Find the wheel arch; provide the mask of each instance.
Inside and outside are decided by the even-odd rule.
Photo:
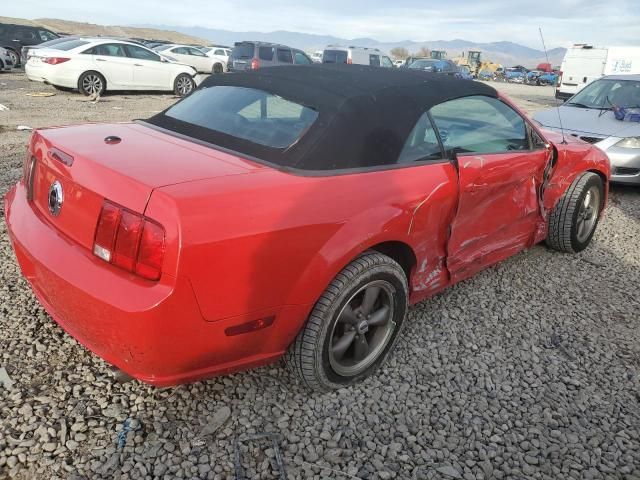
[[[94,73],[101,76],[104,81],[104,86],[103,93],[108,91],[108,80],[106,76],[101,72],[97,70],[93,69],[89,69],[87,70],[81,71],[77,78],[76,85],[81,94],[82,90],[80,85],[80,81],[83,76],[84,75],[88,73]]]
[[[411,284],[410,280],[412,272],[417,263],[417,258],[415,253],[411,246],[404,242],[403,241],[386,241],[369,247],[368,250],[373,250],[389,257],[398,263],[402,268],[405,273],[408,283]]]

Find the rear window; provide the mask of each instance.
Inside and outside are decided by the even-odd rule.
[[[249,88],[229,86],[214,86],[196,91],[166,111],[164,115],[183,122],[264,146],[281,149],[288,147],[298,140],[316,120],[318,113],[314,110],[261,90]]]
[[[322,59],[323,63],[347,63],[348,52],[343,50],[324,50]]]
[[[70,41],[62,42],[58,43],[54,45],[54,49],[58,50],[67,51],[71,50],[84,45],[88,44],[89,42],[82,40],[68,40]]]
[[[232,51],[232,57],[237,58],[253,58],[254,54],[255,45],[252,43],[244,43],[242,44],[236,44]]]

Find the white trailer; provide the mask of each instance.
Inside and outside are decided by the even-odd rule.
[[[590,82],[605,75],[640,74],[640,47],[596,47],[585,44],[577,44],[568,49],[562,63],[560,77],[556,90],[556,97],[565,100],[579,91]]]

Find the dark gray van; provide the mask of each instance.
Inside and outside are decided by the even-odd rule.
[[[260,68],[275,66],[309,64],[313,63],[309,56],[301,50],[278,44],[254,41],[245,41],[241,42],[236,42],[232,50],[228,66],[229,71],[256,70]]]

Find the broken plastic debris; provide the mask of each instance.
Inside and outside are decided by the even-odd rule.
[[[131,418],[127,418],[124,422],[121,430],[118,434],[117,439],[118,450],[124,448],[126,441],[127,434],[132,431],[137,431],[142,429],[142,425],[140,421]]]
[[[8,111],[10,110],[9,107],[6,106],[2,104],[0,104],[0,111]]]
[[[283,456],[279,444],[281,437],[281,435],[274,433],[259,433],[261,434],[252,435],[237,439],[236,439],[234,447],[235,452],[234,461],[236,480],[245,480],[246,478],[244,468],[242,463],[241,444],[259,441],[266,440],[271,442],[271,447],[275,454],[275,460],[279,475],[277,478],[280,480],[287,480],[287,476],[283,460]]]
[[[35,97],[47,97],[54,96],[57,94],[53,92],[31,92],[33,93],[29,93],[25,94],[26,96]]]
[[[33,130],[33,128],[28,126],[22,125],[18,125],[16,129],[19,131],[28,131]]]
[[[9,376],[5,368],[4,367],[0,367],[0,385],[4,386],[7,390],[11,390],[13,386],[13,382]]]

